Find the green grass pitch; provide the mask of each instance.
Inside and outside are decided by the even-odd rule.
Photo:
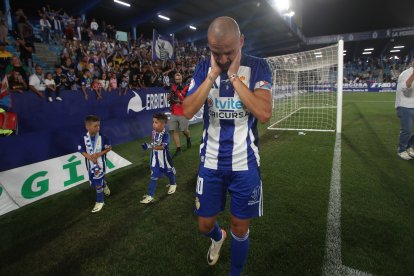
[[[140,149],[141,140],[117,146],[113,150],[134,164],[107,176],[112,194],[107,200],[103,210],[95,215],[90,212],[94,202],[94,192],[86,183],[12,212],[0,217],[0,275],[229,275],[230,241],[225,242],[218,264],[212,268],[207,265],[206,256],[209,245],[208,239],[198,233],[196,219],[193,213],[195,186],[199,160],[198,149],[202,125],[191,126],[194,147],[175,159],[178,188],[176,194],[167,197],[166,178],[159,180],[154,204],[144,206],[138,202],[147,191],[149,180],[149,153]],[[397,156],[396,151],[399,128],[399,121],[395,114],[393,93],[345,93],[343,117],[341,183],[342,194],[341,231],[342,263],[351,268],[379,275],[411,275],[414,270],[414,161],[404,161]],[[250,230],[251,244],[249,258],[245,268],[245,275],[321,275],[324,263],[327,217],[335,133],[306,133],[269,131],[264,124],[261,128],[261,170],[264,194],[264,217],[253,220]],[[229,229],[228,208],[219,218],[222,227]]]

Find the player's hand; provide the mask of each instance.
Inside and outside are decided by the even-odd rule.
[[[240,67],[241,55],[241,48],[240,48],[236,56],[232,62],[228,70],[228,73],[227,73],[229,77],[234,74],[236,74],[237,75],[239,67]]]
[[[219,76],[221,72],[222,71],[220,67],[217,63],[212,53],[211,55],[211,69],[210,74],[212,74],[213,79],[217,78],[217,76]]]
[[[141,146],[143,150],[148,150],[146,149],[152,148],[152,145],[147,143],[143,143]]]
[[[100,155],[98,153],[94,153],[90,156],[95,160],[97,160],[97,159]]]

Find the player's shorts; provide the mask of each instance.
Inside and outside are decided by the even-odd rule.
[[[151,179],[157,180],[163,176],[164,175],[165,175],[170,178],[171,177],[175,175],[175,168],[173,167],[170,169],[164,169],[160,168],[157,166],[153,167],[151,167]]]
[[[170,115],[170,130],[178,130],[183,131],[188,130],[189,122],[190,121],[183,116]]]
[[[105,175],[104,175],[99,178],[94,177],[94,174],[93,173],[89,173],[89,179],[91,187],[96,188],[96,186],[103,186],[104,182]]]
[[[205,217],[212,217],[224,210],[226,202],[227,191],[229,192],[231,201],[230,206],[231,214],[240,219],[246,219],[263,216],[263,202],[262,185],[259,168],[246,171],[230,171],[214,170],[206,168],[200,166],[199,174],[197,180],[195,205],[196,209],[195,211],[198,216]]]

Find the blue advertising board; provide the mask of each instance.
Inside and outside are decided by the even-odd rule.
[[[154,113],[170,111],[167,97],[169,92],[162,88],[148,88],[150,89],[131,90],[124,96],[119,96],[117,92],[103,92],[103,100],[99,100],[91,94],[88,100],[84,99],[81,91],[61,91],[62,102],[48,102],[45,98],[41,98],[31,92],[24,92],[24,94],[13,93],[13,111],[17,113],[19,122],[19,135],[0,138],[0,171],[9,169],[57,157],[76,151],[78,142],[85,132],[84,119],[86,115],[93,114],[101,117],[101,132],[108,136],[114,146],[115,145],[151,135],[152,126],[152,117]]]

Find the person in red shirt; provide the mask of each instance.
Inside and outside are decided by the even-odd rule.
[[[187,85],[183,85],[181,73],[176,73],[174,77],[175,83],[171,85],[171,90],[168,96],[168,99],[170,102],[171,111],[170,128],[173,132],[173,139],[176,146],[176,151],[173,157],[174,157],[181,153],[181,147],[179,134],[181,130],[186,138],[187,144],[187,148],[191,148],[191,141],[189,129],[189,120],[184,117],[183,110],[183,102],[186,95],[189,87]]]

